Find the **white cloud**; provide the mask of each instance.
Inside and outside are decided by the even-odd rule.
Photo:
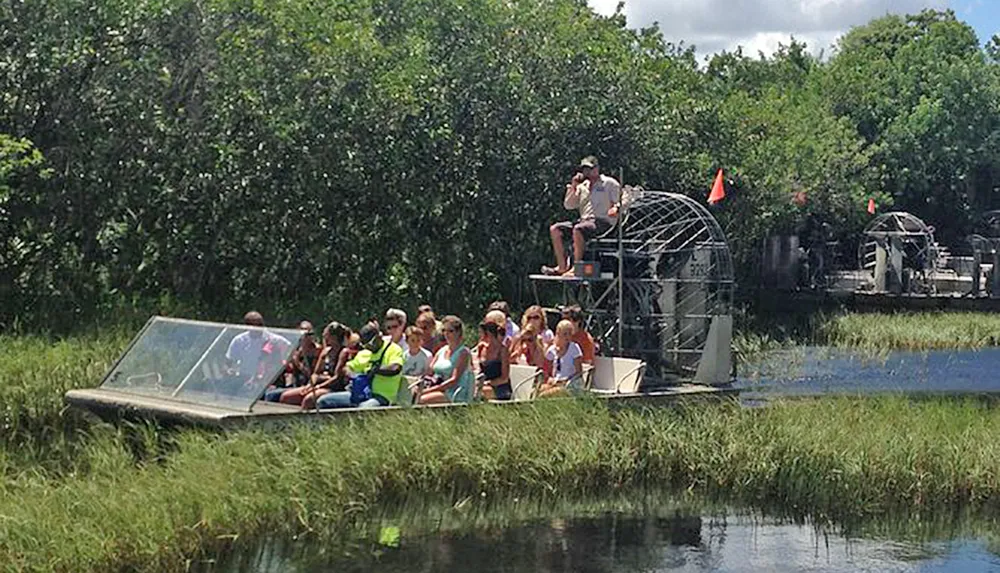
[[[948,0],[625,0],[625,13],[629,26],[641,28],[657,22],[666,40],[696,46],[700,55],[743,47],[746,54],[755,55],[758,50],[770,55],[781,44],[789,44],[791,37],[806,42],[814,53],[827,52],[836,39],[850,28],[889,13],[915,13],[927,8],[946,8]],[[600,14],[610,15],[615,9],[619,0],[589,0],[591,7]]]

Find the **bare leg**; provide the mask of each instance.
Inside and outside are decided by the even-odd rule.
[[[564,385],[551,381],[542,385],[536,395],[539,398],[547,398],[563,396],[567,396],[568,393]]]
[[[495,394],[491,385],[487,383],[482,386],[481,392],[484,399],[488,401],[495,399]]]
[[[418,401],[420,405],[437,404],[446,404],[451,402],[443,392],[436,391],[434,392],[424,393],[419,397]]]
[[[550,228],[550,236],[556,261],[556,270],[560,273],[564,272],[568,269],[567,265],[565,252],[563,244],[562,231],[558,225],[552,225]]]
[[[580,230],[574,228],[573,235],[574,257],[574,261],[579,261],[583,260],[585,253],[586,238]]]

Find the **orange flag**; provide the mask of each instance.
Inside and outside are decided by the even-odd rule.
[[[708,204],[714,204],[725,198],[725,193],[723,175],[723,170],[720,168],[715,179],[712,189],[708,198]]]
[[[874,215],[876,212],[876,206],[875,202],[873,198],[869,198],[867,209],[867,213]]]

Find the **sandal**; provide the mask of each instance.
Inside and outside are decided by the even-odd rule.
[[[546,266],[542,266],[541,269],[542,274],[553,276],[557,276],[561,275],[565,272],[555,267]]]

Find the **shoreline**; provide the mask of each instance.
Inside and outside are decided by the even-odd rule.
[[[168,438],[170,453],[152,451],[138,464],[123,444],[105,440],[91,444],[93,460],[88,472],[57,480],[39,479],[5,485],[0,497],[0,560],[14,570],[70,571],[95,569],[176,571],[223,536],[251,537],[267,532],[290,537],[321,528],[342,528],[374,507],[414,495],[442,496],[455,501],[470,496],[594,496],[651,485],[748,506],[780,505],[829,522],[849,522],[890,512],[987,511],[1000,507],[1000,473],[995,464],[1000,448],[991,441],[1000,429],[1000,411],[972,403],[940,401],[913,403],[901,399],[829,400],[777,404],[757,410],[728,405],[698,408],[610,410],[593,400],[539,403],[518,410],[475,407],[445,415],[353,419],[323,428],[297,428],[277,433],[247,432],[219,435],[187,431]]]

